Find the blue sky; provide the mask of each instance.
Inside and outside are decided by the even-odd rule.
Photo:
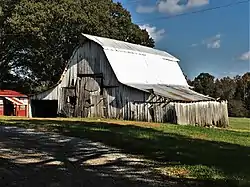
[[[201,13],[193,14],[168,19],[160,18],[178,15],[178,14],[187,13],[219,6],[223,6],[232,3],[245,0],[120,0],[125,8],[129,10],[132,16],[133,22],[148,30],[150,34],[156,41],[156,48],[164,50],[172,54],[181,60],[180,65],[184,72],[188,77],[192,79],[200,73],[207,72],[212,74],[216,77],[233,76],[250,71],[249,32],[249,12],[250,4],[249,2],[231,6],[232,7],[218,9]]]

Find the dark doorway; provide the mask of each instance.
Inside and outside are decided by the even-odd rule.
[[[57,117],[58,104],[58,100],[32,100],[31,103],[32,117],[36,117],[49,118]]]
[[[4,116],[15,116],[15,111],[14,104],[10,101],[6,99],[3,100],[4,106]]]

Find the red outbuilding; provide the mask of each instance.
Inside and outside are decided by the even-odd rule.
[[[0,116],[11,116],[28,117],[29,115],[29,101],[28,96],[15,91],[9,90],[0,90]]]

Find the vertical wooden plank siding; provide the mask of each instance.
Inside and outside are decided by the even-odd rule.
[[[211,125],[219,127],[227,127],[229,124],[228,117],[228,113],[227,102],[225,101],[220,102],[214,101],[204,101],[206,102],[185,103],[172,103],[174,106],[177,119],[177,124],[181,124],[185,125],[194,124],[202,126],[211,126]]]

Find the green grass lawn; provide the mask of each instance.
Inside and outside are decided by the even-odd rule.
[[[54,130],[67,135],[78,137],[87,138],[94,141],[98,141],[110,146],[118,148],[124,152],[140,156],[158,163],[155,171],[166,175],[184,180],[185,179],[204,180],[208,187],[216,186],[220,187],[225,186],[250,186],[250,128],[249,130],[250,119],[230,118],[230,128],[226,130],[224,129],[212,129],[190,126],[184,126],[165,124],[158,124],[134,122],[128,122],[112,120],[68,119],[52,119],[48,120],[42,119],[33,119],[29,120],[14,118],[1,118],[0,125],[11,125],[36,128],[42,130]],[[211,186],[211,181],[216,182]]]
[[[230,118],[230,128],[238,130],[246,130],[250,131],[250,119],[248,118]]]

